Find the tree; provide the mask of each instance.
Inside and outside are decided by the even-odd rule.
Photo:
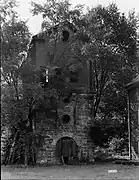
[[[2,25],[1,29],[2,37],[2,56],[1,54],[2,62],[2,72],[1,70],[2,76],[2,80],[8,84],[10,86],[14,87],[16,95],[16,98],[19,99],[18,94],[18,86],[20,82],[19,81],[19,76],[18,69],[19,69],[22,62],[25,58],[27,51],[28,47],[27,46],[29,42],[30,36],[30,34],[26,25],[26,22],[24,22],[18,19],[17,13],[14,11],[14,7],[17,6],[16,3],[16,1],[9,1],[7,2],[5,1],[2,6],[1,8],[2,18]]]
[[[96,116],[99,105],[101,99],[102,93],[104,94],[106,86],[112,82],[119,80],[119,77],[122,81],[122,87],[130,80],[129,78],[132,72],[133,63],[136,61],[136,39],[137,35],[136,32],[137,28],[136,19],[133,13],[131,19],[131,14],[128,19],[123,14],[121,15],[116,5],[112,4],[106,8],[99,6],[96,8],[92,8],[88,13],[86,17],[86,24],[90,27],[87,27],[87,34],[89,34],[90,39],[90,43],[87,43],[85,47],[84,47],[86,55],[92,59],[93,65],[93,88],[96,93],[95,95],[94,116]],[[131,78],[132,80],[132,75]]]
[[[1,60],[2,58],[1,66],[2,90],[5,90],[5,87],[9,94],[11,90],[11,92],[14,98],[17,102],[20,98],[21,80],[19,74],[19,69],[23,60],[25,59],[25,56],[27,52],[27,46],[29,42],[30,34],[26,25],[26,23],[18,19],[18,16],[14,9],[17,5],[16,1],[12,1],[8,0],[10,1],[4,1],[1,7],[1,11],[2,17],[1,15],[2,21],[1,31],[2,37],[2,49]]]
[[[43,14],[42,15],[44,20],[43,21],[42,25],[42,29],[46,30],[49,27],[55,27],[57,24],[59,27],[61,23],[63,26],[63,22],[69,22],[73,24],[74,25],[78,23],[80,21],[83,14],[82,10],[83,8],[83,6],[82,5],[78,5],[73,8],[71,8],[71,5],[68,0],[60,1],[47,0],[44,4],[38,4],[34,2],[32,2],[32,11],[33,15]]]
[[[135,76],[134,63],[137,62],[137,44],[136,46],[138,22],[134,14],[135,13],[129,13],[129,17],[126,18],[124,14],[120,14],[116,6],[112,4],[106,8],[101,6],[94,8],[90,10],[87,16],[89,21],[91,20],[92,23],[86,23],[91,25],[87,28],[88,30],[90,26],[90,35],[92,42],[88,45],[87,43],[87,54],[89,53],[92,58],[93,68],[93,88],[96,93],[94,96],[94,112],[95,124],[107,129],[108,125],[112,129],[119,125],[118,129],[122,127],[122,131],[119,131],[119,137],[127,137],[127,94],[125,89],[125,85]],[[112,135],[109,133],[110,137]]]
[[[25,59],[27,54],[28,48],[28,44],[30,39],[30,35],[27,25],[26,27],[26,22],[22,21],[18,18],[18,15],[13,8],[17,5],[16,1],[12,1],[4,1],[1,7],[2,21],[1,33],[2,35],[2,55],[1,53],[2,61],[1,71],[2,77],[2,129],[8,128],[9,136],[6,137],[4,150],[5,154],[5,163],[13,163],[17,157],[14,155],[18,154],[21,160],[21,158],[25,144],[28,141],[24,139],[29,137],[29,130],[28,134],[26,133],[29,129],[28,125],[27,127],[29,113],[28,107],[28,103],[27,98],[23,100],[23,94],[22,82],[20,74],[20,68],[22,63]],[[23,135],[24,133],[28,135],[26,137]],[[22,126],[26,127],[25,129],[22,129]]]
[[[76,29],[76,41],[78,38],[78,41],[71,42],[72,46],[72,53],[74,54],[74,58],[83,65],[87,65],[88,61],[91,60],[92,62],[92,88],[95,93],[93,99],[94,101],[92,110],[93,118],[96,122],[108,119],[108,123],[113,118],[115,123],[119,120],[125,122],[127,117],[126,98],[126,92],[124,87],[132,78],[135,74],[133,66],[137,59],[137,36],[138,20],[135,16],[135,12],[130,12],[127,18],[122,12],[121,14],[115,4],[111,4],[107,7],[99,6],[95,8],[92,8],[86,13],[84,15],[82,9],[76,9],[70,10],[70,4],[66,1],[58,3],[57,1],[48,1],[43,5],[33,3],[34,7],[33,12],[35,14],[41,13],[44,18],[43,29],[50,27],[60,24],[59,28],[63,26],[63,22],[67,22],[67,20],[73,24]],[[84,8],[81,6],[76,6],[80,7]],[[111,100],[112,97],[114,101]]]

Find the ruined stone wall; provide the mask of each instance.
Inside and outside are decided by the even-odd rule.
[[[47,128],[45,130],[42,134],[43,134],[45,141],[44,139],[43,149],[42,147],[39,151],[38,149],[37,159],[37,162],[41,163],[56,164],[60,164],[61,162],[56,156],[56,145],[59,139],[60,139],[63,137],[69,137],[73,139],[76,143],[78,147],[78,159],[81,160],[82,160],[83,157],[86,160],[93,161],[93,144],[89,136],[88,135],[89,126],[91,125],[90,110],[88,102],[86,98],[84,97],[87,95],[78,95],[78,99],[76,103],[76,111],[75,117],[71,120],[73,121],[72,126],[70,125],[68,129],[68,124],[65,129],[64,126],[61,129],[60,126],[55,129],[51,129],[51,130]],[[74,121],[75,119],[75,123]]]

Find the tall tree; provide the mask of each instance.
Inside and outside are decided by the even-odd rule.
[[[20,152],[18,148],[22,144],[19,139],[21,139],[20,137],[23,133],[21,126],[21,124],[23,125],[28,115],[28,107],[26,102],[26,98],[23,102],[23,96],[22,81],[20,75],[20,68],[22,63],[25,59],[27,54],[28,48],[28,44],[30,40],[30,34],[27,26],[25,21],[20,20],[18,15],[14,8],[17,6],[17,2],[9,0],[10,1],[3,1],[0,8],[1,14],[1,22],[2,51],[1,55],[2,61],[1,61],[2,95],[2,128],[4,129],[6,128],[10,133],[6,140],[6,146],[5,144],[6,149],[4,150],[6,159],[5,160],[6,163],[14,162],[14,157],[16,153]],[[25,137],[21,136],[25,141]],[[18,140],[19,142],[18,147],[17,144]]]
[[[94,118],[96,118],[99,111],[99,108],[104,98],[104,96],[107,97],[107,90],[111,85],[119,87],[122,85],[123,89],[120,89],[120,92],[124,90],[124,85],[132,79],[132,76],[134,76],[133,65],[137,60],[137,43],[136,45],[137,36],[138,20],[136,17],[134,12],[130,12],[127,18],[122,12],[121,14],[115,4],[111,4],[107,7],[100,6],[90,9],[87,13],[83,13],[81,5],[77,6],[71,10],[70,5],[68,1],[56,2],[58,1],[48,1],[43,5],[33,3],[34,7],[32,11],[34,15],[40,13],[43,15],[44,21],[42,25],[43,29],[50,29],[47,27],[53,27],[57,25],[61,28],[64,26],[63,22],[71,22],[76,28],[76,35],[75,39],[79,41],[71,42],[72,46],[72,51],[76,60],[87,66],[88,60],[92,60],[92,78],[93,90],[95,91],[94,98],[94,103],[93,110]]]
[[[93,75],[93,89],[95,90],[94,101],[94,118],[96,124],[103,125],[107,128],[108,125],[114,127],[119,124],[119,126],[123,126],[123,122],[124,124],[123,133],[118,133],[124,136],[127,131],[127,125],[126,127],[127,119],[127,94],[125,89],[125,85],[135,76],[134,63],[137,62],[137,37],[138,19],[136,18],[134,13],[129,13],[129,16],[127,17],[123,14],[120,13],[116,5],[112,4],[106,7],[99,6],[90,10],[87,15],[86,23],[88,31],[85,33],[89,34],[90,39],[90,43],[85,45],[84,49],[84,53],[89,56],[92,60],[93,68],[92,67]]]
[[[137,52],[136,44],[137,34],[137,20],[134,14],[130,12],[129,17],[125,17],[125,15],[120,13],[116,5],[112,4],[106,7],[99,6],[88,11],[85,18],[84,17],[85,23],[84,29],[86,30],[85,33],[89,38],[88,43],[84,44],[82,48],[85,51],[82,51],[88,59],[92,59],[93,66],[92,70],[93,78],[92,77],[93,84],[93,88],[96,92],[94,96],[94,117],[96,117],[99,107],[101,100],[105,94],[105,90],[108,85],[112,83],[116,83],[120,82],[123,88],[126,83],[132,79],[132,75],[134,75],[133,70],[133,65],[137,60],[137,56],[136,58]]]

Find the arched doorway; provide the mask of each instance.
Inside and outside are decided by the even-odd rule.
[[[77,152],[78,154],[78,147],[76,143],[72,138],[68,137],[63,137],[57,141],[56,148],[56,152],[57,158],[59,158],[62,164],[76,164],[78,159]]]

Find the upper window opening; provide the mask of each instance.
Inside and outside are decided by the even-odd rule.
[[[63,101],[65,102],[63,103],[70,103],[70,99],[67,97],[66,98],[65,97]]]
[[[70,74],[70,82],[73,83],[77,83],[78,81],[78,72],[75,72],[71,71]]]
[[[62,71],[61,68],[55,68],[55,71],[56,75],[61,75]]]
[[[69,32],[66,30],[64,30],[62,34],[63,36],[63,41],[68,41],[69,37]]]
[[[48,80],[48,69],[42,68],[40,72],[40,81],[43,87],[44,86],[48,83],[49,78]]]
[[[70,120],[70,116],[66,114],[64,116],[63,114],[62,120],[63,124],[68,124]]]

